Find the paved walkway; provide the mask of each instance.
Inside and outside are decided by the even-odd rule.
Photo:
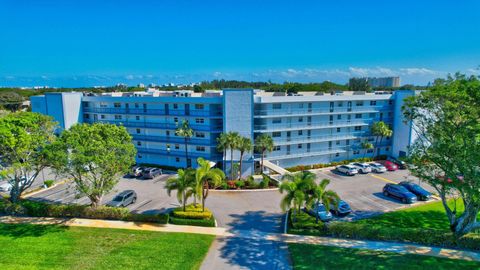
[[[435,247],[431,247],[412,244],[403,243],[342,239],[323,237],[297,235],[274,233],[268,233],[256,230],[236,230],[228,231],[223,228],[214,228],[187,226],[156,224],[133,222],[85,219],[39,218],[0,216],[0,223],[21,224],[19,223],[40,224],[44,225],[53,224],[68,226],[125,229],[167,232],[191,233],[215,235],[224,241],[229,241],[229,239],[240,239],[254,241],[265,241],[285,243],[299,243],[349,248],[358,248],[372,250],[385,251],[406,254],[411,254],[432,256],[453,259],[459,259],[480,262],[480,253],[474,252]],[[272,257],[266,266],[270,269],[288,269],[289,267],[284,264],[278,263],[275,257]],[[262,246],[252,246],[251,248],[255,249],[259,255],[262,255]],[[256,260],[253,256],[250,260]]]

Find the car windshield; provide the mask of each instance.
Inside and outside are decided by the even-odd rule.
[[[112,200],[114,201],[118,201],[119,202],[123,200],[123,196],[117,196]]]

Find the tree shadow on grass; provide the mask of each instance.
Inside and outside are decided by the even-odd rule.
[[[282,231],[282,214],[271,214],[264,211],[249,211],[244,214],[238,215],[230,215],[235,218],[228,225],[233,229],[229,230],[236,236],[225,238],[221,238],[218,240],[221,246],[220,250],[220,256],[226,260],[230,265],[243,267],[249,269],[290,269],[289,262],[289,256],[287,244],[274,241],[266,240],[265,235],[269,233],[278,233]]]
[[[54,233],[65,232],[68,228],[60,224],[45,225],[29,224],[0,224],[0,236],[12,237],[12,238],[35,237],[40,237],[49,234]]]

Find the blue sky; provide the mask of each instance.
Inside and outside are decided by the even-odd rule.
[[[368,1],[283,1],[279,0],[207,1],[141,1],[112,0],[96,1],[0,0],[0,86],[30,86],[35,85],[68,86],[110,85],[122,82],[132,85],[139,83],[185,83],[218,78],[247,80],[298,81],[304,82],[329,80],[345,84],[349,76],[377,76],[400,75],[403,83],[425,84],[434,78],[458,71],[470,74],[479,73],[480,57],[480,1],[427,1]]]

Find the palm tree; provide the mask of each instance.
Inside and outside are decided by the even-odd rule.
[[[223,171],[217,168],[212,168],[209,161],[202,158],[198,158],[197,161],[198,166],[195,171],[196,192],[197,196],[201,193],[202,209],[202,213],[205,209],[205,202],[208,196],[208,192],[211,183],[215,187],[221,184],[224,179],[225,179],[225,175]]]
[[[384,137],[391,137],[393,134],[393,132],[388,125],[385,124],[382,130],[380,138],[379,144],[380,146],[383,138]],[[378,149],[378,151],[377,155],[380,155],[380,149]]]
[[[301,210],[301,206],[307,201],[308,196],[308,192],[314,189],[316,185],[315,182],[316,175],[308,171],[302,171],[294,174],[287,174],[282,177],[282,183],[280,184],[279,191],[283,194],[285,191],[286,193],[285,197],[281,200],[281,207],[283,211],[291,208],[295,210],[295,217],[297,214],[297,210],[298,212]]]
[[[222,169],[225,170],[225,163],[228,146],[227,134],[222,132],[216,140],[217,141],[217,145],[216,147],[218,152],[223,152],[223,158]]]
[[[384,132],[386,124],[382,121],[380,121],[372,124],[371,131],[372,135],[373,135],[376,137],[373,154],[375,157],[375,148],[376,150],[378,146],[378,142],[379,138]]]
[[[338,207],[338,203],[340,199],[338,195],[335,191],[326,189],[327,185],[330,183],[330,179],[323,179],[319,184],[314,186],[313,189],[309,190],[307,193],[306,206],[311,207],[314,202],[318,203],[322,203],[325,207],[327,212],[330,210],[330,205],[333,204],[336,209]],[[316,221],[318,224],[318,215],[316,215]]]
[[[227,146],[229,150],[230,148],[231,159],[230,163],[231,179],[233,180],[234,171],[233,168],[233,153],[235,149],[236,149],[240,139],[241,138],[238,132],[228,132],[226,136],[227,136]]]
[[[267,134],[260,134],[255,140],[255,148],[258,153],[261,153],[261,171],[263,174],[264,167],[263,165],[265,152],[269,152],[273,151],[274,145],[273,139]]]
[[[367,141],[361,143],[361,147],[364,151],[365,150],[363,157],[363,159],[365,158],[367,151],[374,148],[373,144]]]
[[[176,190],[177,192],[177,199],[183,206],[183,211],[186,211],[186,203],[189,197],[194,194],[195,182],[195,170],[189,169],[184,170],[182,169],[178,169],[176,177],[172,177],[167,180],[165,187],[169,196],[171,195],[171,191]]]
[[[251,152],[253,149],[253,147],[252,142],[250,138],[242,137],[241,137],[239,141],[237,146],[237,150],[240,151],[240,159],[239,172],[239,176],[241,179],[242,171],[242,163],[244,154],[247,153]]]
[[[188,168],[188,139],[192,137],[193,135],[193,130],[194,129],[190,128],[188,120],[183,120],[181,126],[177,127],[176,131],[175,132],[176,135],[184,138],[185,149],[186,163],[186,168]]]

